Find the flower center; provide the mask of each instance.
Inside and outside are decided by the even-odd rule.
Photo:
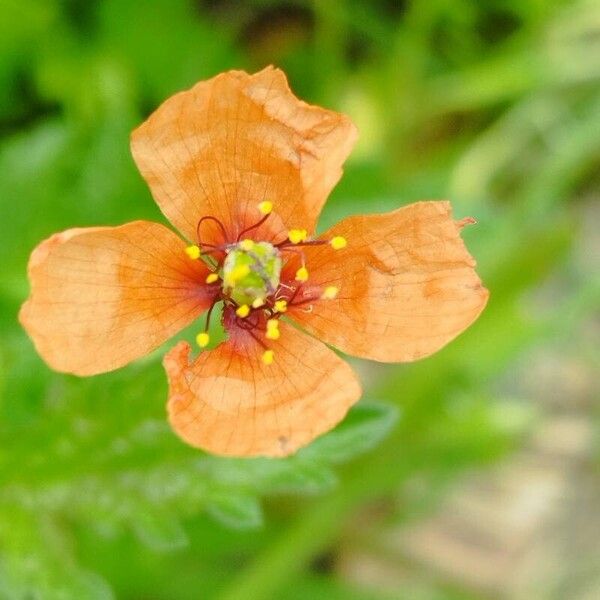
[[[282,262],[279,250],[269,242],[255,242],[249,239],[245,239],[229,248],[223,264],[222,275],[223,282],[222,287],[224,295],[229,297],[238,305],[245,305],[264,304],[266,297],[273,295],[279,286]]]
[[[334,300],[338,294],[338,287],[308,284],[309,273],[302,247],[328,245],[334,250],[340,250],[346,247],[346,239],[339,235],[327,240],[310,240],[306,229],[289,229],[286,238],[278,242],[256,241],[249,238],[241,239],[258,228],[268,219],[274,207],[270,201],[262,201],[257,208],[262,217],[254,224],[241,231],[233,242],[228,241],[225,227],[216,217],[208,215],[201,218],[197,226],[198,245],[188,246],[185,250],[191,260],[204,259],[211,269],[204,282],[214,290],[213,301],[207,313],[205,327],[195,338],[202,349],[210,343],[208,332],[211,314],[216,303],[221,300],[224,306],[222,319],[226,328],[237,327],[252,337],[263,350],[262,361],[268,365],[274,361],[274,352],[267,344],[280,338],[279,320],[290,308],[311,311],[313,303],[322,300]],[[204,243],[201,238],[201,225],[209,220],[215,223],[223,234],[223,244]],[[284,255],[290,258],[296,255],[300,260],[294,276],[281,281]]]

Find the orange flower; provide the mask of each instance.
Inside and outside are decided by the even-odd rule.
[[[56,370],[87,376],[116,369],[149,352],[203,314],[207,315],[197,339],[200,348],[209,345],[208,323],[213,306],[221,301],[228,340],[190,361],[190,345],[181,341],[163,360],[169,380],[168,416],[175,431],[188,443],[222,455],[288,455],[338,423],[362,392],[354,372],[326,344],[356,356],[385,362],[412,361],[437,351],[475,321],[488,299],[458,232],[468,220],[454,222],[448,202],[420,202],[386,214],[350,217],[320,236],[314,237],[316,221],[328,194],[341,176],[343,163],[356,139],[356,128],[346,116],[306,104],[293,96],[281,71],[268,68],[254,75],[232,70],[167,99],[132,135],[132,154],[160,209],[188,240],[188,244],[164,226],[139,220],[119,227],[72,229],[52,236],[33,251],[28,267],[32,291],[19,316],[41,355]]]

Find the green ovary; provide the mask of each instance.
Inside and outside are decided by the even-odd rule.
[[[233,247],[229,251],[223,265],[223,290],[237,305],[250,305],[257,300],[263,300],[277,290],[280,281],[281,263],[279,252],[273,245],[267,242],[252,242],[245,240]]]

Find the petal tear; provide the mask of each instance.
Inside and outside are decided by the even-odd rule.
[[[460,228],[452,217],[450,203],[441,201],[416,203],[385,214],[356,216],[345,219],[321,236],[325,240],[340,235],[349,240],[348,246],[336,251],[326,245],[305,248],[306,262],[310,268],[312,285],[339,287],[337,298],[315,303],[311,312],[290,308],[288,314],[311,334],[349,354],[382,362],[399,362],[412,361],[432,354],[452,340],[476,320],[486,304],[488,295],[474,269],[475,263],[460,237]],[[294,267],[291,263],[283,276],[291,279]]]

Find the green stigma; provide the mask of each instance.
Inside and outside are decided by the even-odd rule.
[[[267,242],[255,242],[251,240],[243,240],[229,250],[223,265],[223,290],[238,305],[252,305],[256,302],[264,301],[266,297],[274,293],[279,286],[281,269],[281,259],[278,250],[271,244]]]

